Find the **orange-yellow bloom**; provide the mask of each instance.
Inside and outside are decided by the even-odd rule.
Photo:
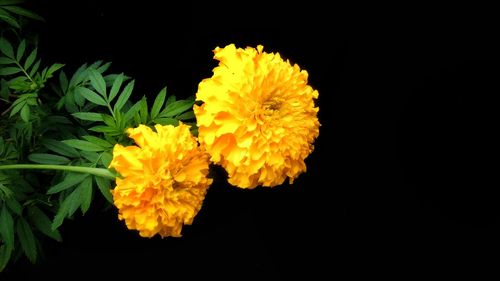
[[[259,185],[272,186],[281,185],[288,176],[290,184],[298,175],[307,170],[304,160],[313,150],[313,142],[319,134],[318,108],[314,104],[314,99],[318,99],[318,92],[308,85],[308,73],[297,65],[291,65],[289,61],[284,61],[279,54],[263,52],[263,47],[240,49],[231,44],[223,48],[216,47],[214,57],[220,64],[214,69],[212,78],[204,79],[199,85],[196,99],[205,102],[200,106],[195,106],[194,110],[199,128],[199,141],[211,156],[211,161],[222,165],[228,173],[230,183],[243,188],[253,188]]]
[[[138,230],[140,235],[144,237],[152,237],[157,234],[163,237],[171,236],[180,237],[183,224],[191,224],[195,216],[201,208],[207,189],[213,180],[207,178],[209,161],[209,156],[200,149],[196,140],[191,134],[187,125],[181,124],[177,127],[169,126],[155,125],[156,132],[144,125],[128,130],[128,134],[138,146],[129,146],[115,145],[113,152],[113,159],[110,166],[116,169],[123,178],[116,178],[116,187],[112,192],[115,206],[119,209],[119,219],[124,220],[128,228]]]

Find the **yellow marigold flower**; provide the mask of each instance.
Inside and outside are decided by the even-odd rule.
[[[312,144],[319,133],[318,109],[314,104],[314,99],[318,99],[318,92],[308,85],[308,73],[297,65],[291,65],[289,61],[284,61],[279,54],[263,52],[263,47],[241,49],[232,44],[222,48],[217,47],[214,51],[214,57],[220,63],[213,71],[213,76],[202,81],[199,85],[196,99],[205,102],[200,106],[195,106],[194,110],[199,128],[199,141],[211,156],[211,161],[222,165],[228,173],[230,184],[245,188],[253,188],[259,185],[274,186],[282,184],[288,176],[290,183],[301,173],[306,171],[304,160],[314,149]]]
[[[134,128],[128,129],[128,133],[138,146],[129,146],[115,145],[113,152],[113,158],[110,166],[116,169],[123,178],[116,178],[116,187],[112,192],[115,206],[119,209],[119,219],[124,220],[128,228],[138,230],[140,235],[144,237],[152,237],[158,233],[163,237],[171,236],[180,237],[183,224],[191,224],[195,216],[201,208],[207,190],[213,179],[207,179],[209,160],[209,155],[200,149],[196,139],[191,134],[187,125],[181,124],[177,127],[169,126],[155,125],[156,132],[144,125]]]

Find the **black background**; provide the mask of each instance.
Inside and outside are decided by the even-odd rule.
[[[111,72],[123,72],[137,80],[133,99],[146,95],[151,101],[162,87],[168,86],[168,92],[182,98],[195,94],[200,80],[209,76],[217,62],[212,59],[212,49],[234,43],[239,47],[264,45],[266,51],[277,52],[309,71],[311,85],[319,91],[319,118],[322,125],[315,150],[307,160],[308,171],[292,184],[269,189],[242,190],[228,186],[221,170],[215,169],[215,180],[193,225],[184,227],[182,238],[142,239],[116,219],[116,210],[104,211],[96,207],[87,215],[63,224],[63,244],[47,244],[46,255],[38,265],[20,262],[10,267],[5,275],[12,278],[50,276],[71,277],[107,275],[113,277],[150,276],[190,278],[196,276],[223,279],[286,279],[303,273],[306,279],[333,278],[344,276],[416,276],[489,273],[498,261],[499,237],[497,178],[493,178],[495,154],[497,105],[494,101],[499,92],[499,69],[498,19],[487,12],[489,8],[420,6],[345,6],[328,3],[273,4],[262,2],[229,2],[167,4],[162,1],[144,1],[129,3],[114,1],[39,1],[30,5],[48,21],[32,27],[40,32],[40,51],[45,61],[66,63],[66,72],[70,73],[83,63],[102,59],[113,62]]]

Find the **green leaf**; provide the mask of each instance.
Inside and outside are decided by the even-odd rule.
[[[106,84],[104,79],[100,73],[94,69],[89,69],[89,75],[91,83],[91,84],[98,93],[105,99],[106,99]]]
[[[102,139],[94,136],[88,135],[84,135],[86,136],[82,136],[82,138],[92,143],[104,148],[111,148],[113,145],[105,140]]]
[[[14,54],[12,46],[9,41],[8,41],[2,37],[0,37],[0,50],[3,54],[12,59],[16,59],[14,57]]]
[[[99,154],[95,152],[82,151],[81,154],[84,158],[90,161],[92,163],[86,163],[90,166],[91,165],[95,165],[99,160]]]
[[[157,118],[153,120],[154,123],[162,125],[172,125],[176,126],[178,124],[178,120],[173,118]]]
[[[144,96],[140,101],[136,102],[125,114],[124,118],[125,122],[127,122],[134,117],[134,116],[140,109],[143,102],[145,102],[146,98]]]
[[[26,46],[26,41],[24,40],[22,40],[18,47],[16,56],[16,60],[19,61],[20,61],[22,57],[24,54]]]
[[[141,118],[141,124],[145,124],[147,122],[148,116],[148,111],[147,98],[144,98],[142,104],[141,102],[141,107],[139,111]]]
[[[37,48],[35,48],[30,54],[27,58],[24,64],[24,69],[28,70],[29,68],[35,60],[36,58],[37,52]]]
[[[166,95],[166,88],[167,87],[163,88],[155,99],[154,103],[151,110],[151,119],[154,119],[159,113],[164,103]]]
[[[121,132],[118,132],[116,128],[107,126],[100,125],[89,128],[88,130],[96,132],[105,133],[117,133],[121,134]]]
[[[122,92],[118,98],[118,99],[114,106],[114,111],[120,111],[121,109],[125,104],[128,100],[132,92],[134,85],[134,80],[130,81],[132,82],[129,82]]]
[[[20,26],[17,20],[13,17],[9,15],[5,14],[0,14],[0,20],[2,20],[6,22],[10,25],[18,29],[20,29]],[[2,9],[3,8],[0,8],[0,12]]]
[[[53,76],[53,72],[54,73],[61,68],[64,67],[64,64],[55,63],[50,66],[44,76],[44,79],[47,79]]]
[[[16,61],[9,58],[5,57],[0,57],[0,65],[11,64],[15,62]]]
[[[187,120],[194,119],[195,117],[195,115],[193,111],[188,111],[184,113],[176,117],[178,118],[175,119],[182,120]]]
[[[76,188],[80,189],[80,195],[82,198],[81,206],[80,207],[83,214],[85,214],[88,210],[90,206],[90,204],[92,200],[92,177],[89,177],[80,183],[80,185]]]
[[[101,193],[109,203],[113,204],[113,200],[112,195],[110,191],[110,180],[100,177],[95,177],[96,182],[99,189]]]
[[[59,78],[60,86],[64,94],[68,89],[68,80],[66,74],[65,75],[64,71],[61,71],[59,75]]]
[[[42,141],[42,146],[43,144],[46,148],[64,156],[75,158],[75,157],[79,157],[80,155],[77,150],[76,150],[63,142],[51,139],[46,139]]]
[[[22,71],[20,68],[16,67],[3,67],[5,68],[0,68],[0,76],[5,76],[15,74]]]
[[[35,238],[31,228],[27,221],[21,216],[17,221],[16,229],[19,240],[25,254],[33,264],[36,260],[37,256],[37,252]]]
[[[69,217],[73,215],[74,213],[82,203],[82,199],[80,195],[80,189],[76,189],[68,196],[67,196],[61,204],[51,226],[51,229],[55,230],[56,229],[61,225],[65,217]]]
[[[8,263],[10,259],[12,252],[13,248],[6,247],[5,245],[0,245],[0,273],[4,270]]]
[[[26,0],[0,0],[0,6],[15,5],[22,3],[26,2],[24,1]]]
[[[28,207],[28,213],[31,223],[41,232],[47,236],[57,241],[61,242],[62,238],[58,230],[52,230],[51,227],[51,222],[47,215],[37,207],[33,205]]]
[[[108,167],[109,167],[109,166],[111,162],[113,157],[111,153],[107,152],[103,152],[101,155],[101,161],[103,165],[103,166]]]
[[[28,159],[33,162],[43,164],[52,164],[56,165],[67,164],[71,161],[67,158],[62,156],[44,153],[34,153],[29,155],[28,154]]]
[[[173,103],[176,101],[176,97],[174,95],[170,95],[172,96],[169,96],[166,102],[165,107],[167,107],[167,108]]]
[[[44,21],[44,19],[40,16],[35,13],[21,7],[15,6],[3,6],[3,8],[15,14],[23,16],[29,18],[41,21]]]
[[[172,117],[181,113],[193,107],[194,103],[194,100],[188,99],[190,100],[181,100],[174,102],[163,111],[159,116],[160,117]]]
[[[96,93],[84,87],[79,87],[74,90],[76,91],[78,90],[82,96],[91,102],[98,105],[105,106],[107,105],[106,101],[100,96]]]
[[[48,189],[47,194],[54,194],[65,190],[69,188],[78,184],[90,176],[89,174],[81,173],[67,173],[67,174],[63,181],[53,186]]]
[[[33,66],[30,72],[29,71],[29,76],[32,77],[34,76],[38,69],[40,65],[41,61],[41,59],[39,59]],[[25,69],[27,69],[26,67]]]
[[[21,109],[20,114],[21,118],[24,122],[28,123],[30,118],[30,109],[29,105],[26,105]]]
[[[8,248],[13,248],[14,246],[14,226],[12,217],[6,206],[4,205],[0,214],[0,236]]]
[[[76,118],[87,121],[103,121],[103,118],[101,113],[87,112],[78,112],[70,114]]]
[[[107,70],[111,66],[111,62],[108,62],[103,65],[97,68],[96,67],[96,71],[100,73],[101,74]]]
[[[14,197],[10,197],[5,200],[5,202],[11,211],[12,210],[15,214],[20,215],[21,215],[22,211],[22,207],[19,203]]]
[[[105,148],[99,145],[92,143],[88,141],[73,139],[69,139],[71,140],[64,140],[63,142],[67,144],[72,147],[76,148],[83,151],[96,151],[96,152],[105,150]]]
[[[110,102],[115,98],[118,93],[121,86],[123,82],[124,76],[123,74],[119,74],[114,81],[111,89],[109,94],[109,98],[108,101]]]

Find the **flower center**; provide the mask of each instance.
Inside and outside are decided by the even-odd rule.
[[[272,98],[268,100],[266,100],[263,104],[263,108],[264,112],[266,115],[270,115],[276,111],[279,111],[283,103],[280,99],[276,98]]]

